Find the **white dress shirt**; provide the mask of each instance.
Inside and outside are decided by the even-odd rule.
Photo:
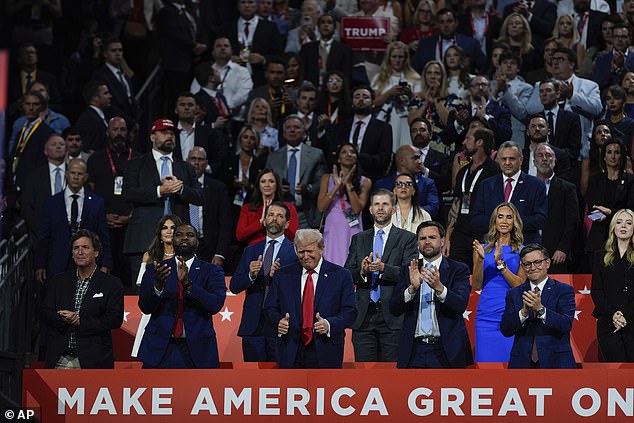
[[[48,162],[50,181],[50,189],[51,195],[55,195],[55,177],[56,173],[55,169],[60,168],[60,174],[62,185],[63,190],[66,186],[65,172],[66,170],[66,163],[64,162],[58,166]]]
[[[71,191],[69,187],[64,188],[64,197],[67,215],[68,222],[71,223],[71,208],[73,199],[70,195],[76,194]],[[79,225],[81,221],[82,211],[83,213],[83,207],[85,192],[83,187],[76,193],[80,196],[77,199],[78,209],[77,224]]]
[[[423,333],[420,327],[420,307],[417,316],[417,322],[414,337],[425,336],[431,336],[438,337],[441,335],[435,308],[435,302],[432,300],[431,305],[432,327],[431,333]],[[404,292],[404,299],[406,303],[412,301],[415,296],[419,296],[419,304],[423,302],[422,295],[422,290],[419,286],[418,292],[412,296],[409,291],[409,287],[407,287]],[[432,288],[432,299],[435,297],[442,303],[445,301],[448,291],[445,285],[441,294],[436,294]],[[441,256],[431,262],[429,262],[423,258],[423,269],[425,264],[431,264],[434,268],[439,269],[443,257]],[[423,281],[422,283],[427,283]]]
[[[163,160],[161,159],[164,155],[152,148],[152,154],[155,162],[159,177],[161,176],[162,171]],[[173,161],[173,157],[172,153],[165,155],[170,159],[167,161],[168,165],[168,175],[173,175],[172,166]],[[161,198],[160,191],[160,185],[158,185],[156,189],[157,194],[157,198]]]

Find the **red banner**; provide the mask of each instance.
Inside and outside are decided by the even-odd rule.
[[[390,19],[387,17],[377,17],[361,16],[359,17],[343,17],[341,21],[341,36],[343,41],[354,51],[363,51],[376,50],[385,51],[387,47],[384,37],[390,30]]]

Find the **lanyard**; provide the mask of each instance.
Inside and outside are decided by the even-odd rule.
[[[481,39],[484,39],[488,31],[489,23],[489,15],[485,13],[485,26]],[[477,35],[473,16],[474,15],[470,14],[470,22],[472,30],[473,38],[476,38]]]
[[[484,168],[480,168],[474,177],[473,182],[472,180],[471,186],[468,192],[465,191],[467,174],[469,173],[469,172],[468,168],[467,168],[462,180],[462,186],[461,184],[463,194],[471,194],[478,179]]]
[[[115,178],[117,177],[117,170],[115,166],[111,152],[109,148],[107,146],[106,151],[109,161],[111,167],[112,173]],[[132,151],[130,147],[129,149],[129,154],[127,159],[128,161],[130,160],[132,155]]]
[[[15,157],[13,163],[12,169],[15,174],[17,168],[19,160],[29,141],[32,135],[38,128],[42,122],[41,118],[38,118],[37,122],[31,126],[31,127],[27,132],[28,125],[28,121],[22,129],[16,150]]]

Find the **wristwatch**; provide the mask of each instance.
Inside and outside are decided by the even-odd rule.
[[[503,271],[507,267],[505,263],[503,261],[502,263],[497,265],[497,269],[500,271]]]
[[[538,318],[540,318],[546,313],[546,309],[543,305],[539,310],[537,310],[536,314]]]

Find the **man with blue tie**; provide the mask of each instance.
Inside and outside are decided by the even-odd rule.
[[[276,270],[284,266],[297,262],[297,257],[294,250],[293,243],[283,236],[290,218],[290,210],[282,201],[276,201],[269,206],[266,213],[264,223],[266,231],[266,239],[246,248],[230,284],[230,289],[235,295],[246,290],[241,321],[238,331],[238,336],[242,337],[242,345],[244,362],[277,362],[277,339],[275,325],[266,320],[263,310],[263,306],[267,296],[271,282]]]
[[[417,230],[418,248],[423,259],[413,259],[408,266],[402,266],[399,281],[390,300],[390,311],[397,316],[405,315],[400,335],[397,368],[463,368],[473,363],[472,351],[463,316],[467,306],[471,289],[469,282],[469,270],[465,264],[443,257],[441,251],[444,243],[445,229],[441,224],[433,221],[421,222]]]

